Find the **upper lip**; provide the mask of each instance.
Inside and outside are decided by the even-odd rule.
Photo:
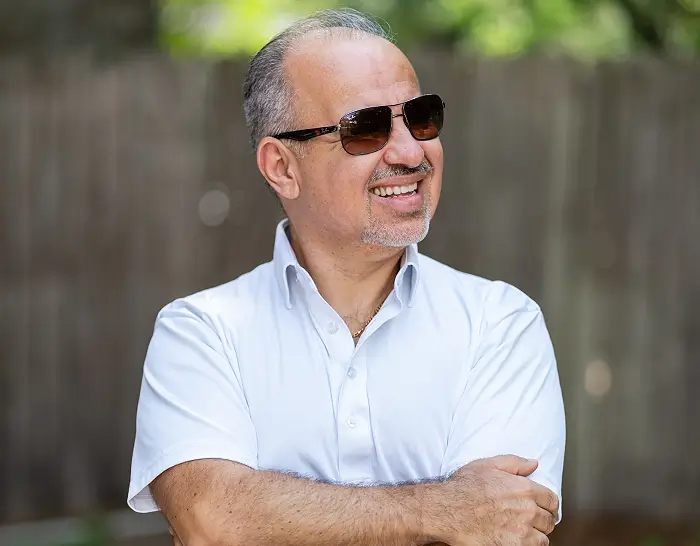
[[[371,191],[372,189],[384,187],[385,188],[399,186],[405,186],[420,182],[428,175],[420,174],[414,174],[416,175],[398,176],[379,180],[374,184],[370,185],[367,189]]]

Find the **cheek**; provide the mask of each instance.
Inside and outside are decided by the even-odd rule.
[[[342,218],[348,220],[366,208],[367,192],[367,183],[376,167],[376,161],[368,156],[350,156],[343,151],[346,157],[334,158],[319,164],[315,174],[315,201],[325,214],[333,216],[338,220]]]
[[[325,157],[319,157],[312,160],[314,164],[313,169],[313,184],[315,197],[317,201],[323,201],[324,204],[330,201],[336,201],[338,191],[342,189],[342,182],[340,179],[344,170],[340,161],[326,155]]]
[[[441,184],[443,172],[443,148],[438,138],[436,140],[427,142],[425,148],[425,155],[427,160],[429,161],[433,168],[433,173],[431,181],[431,188],[430,193],[434,201],[433,206],[436,206],[441,190]]]
[[[364,201],[367,193],[367,184],[377,166],[376,161],[368,156],[349,156],[348,154],[347,158],[332,165],[328,173],[328,179],[335,194],[343,196],[346,201],[346,207],[357,201]]]
[[[432,140],[424,143],[424,152],[426,158],[437,172],[442,173],[443,165],[443,149],[439,138]]]

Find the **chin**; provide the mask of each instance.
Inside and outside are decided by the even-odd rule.
[[[426,215],[423,219],[414,219],[409,225],[398,226],[389,224],[383,225],[374,225],[370,226],[362,232],[361,240],[363,244],[373,245],[394,248],[403,248],[421,242],[428,235],[430,224],[430,215]]]

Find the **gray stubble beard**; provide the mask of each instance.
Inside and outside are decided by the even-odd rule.
[[[370,199],[368,202],[367,212],[369,219],[369,224],[363,231],[361,235],[361,242],[364,244],[388,247],[393,248],[403,248],[420,242],[428,235],[431,218],[431,208],[429,199],[425,197],[421,210],[415,213],[415,217],[422,217],[424,223],[424,227],[421,233],[416,236],[406,236],[401,239],[402,233],[392,232],[392,226],[388,224],[386,225],[380,225],[374,221],[371,212]],[[399,221],[409,218],[407,217],[399,217]],[[414,217],[413,213],[410,218]]]

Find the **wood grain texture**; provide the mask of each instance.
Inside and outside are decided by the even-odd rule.
[[[700,192],[700,63],[640,61],[591,67],[540,57],[497,62],[446,55],[426,55],[414,59],[424,92],[441,93],[447,104],[443,144],[447,160],[441,203],[422,251],[461,270],[514,283],[542,305],[556,348],[567,409],[568,441],[564,496],[564,512],[637,513],[679,517],[700,516]],[[141,56],[104,66],[79,57],[37,61],[0,59],[0,446],[0,522],[83,513],[96,507],[122,507],[125,500],[142,363],[157,311],[172,299],[230,280],[271,258],[274,229],[281,212],[256,169],[241,110],[244,61],[177,62],[156,56]],[[603,361],[610,371],[613,385],[603,397],[585,391],[586,371],[592,361]]]

